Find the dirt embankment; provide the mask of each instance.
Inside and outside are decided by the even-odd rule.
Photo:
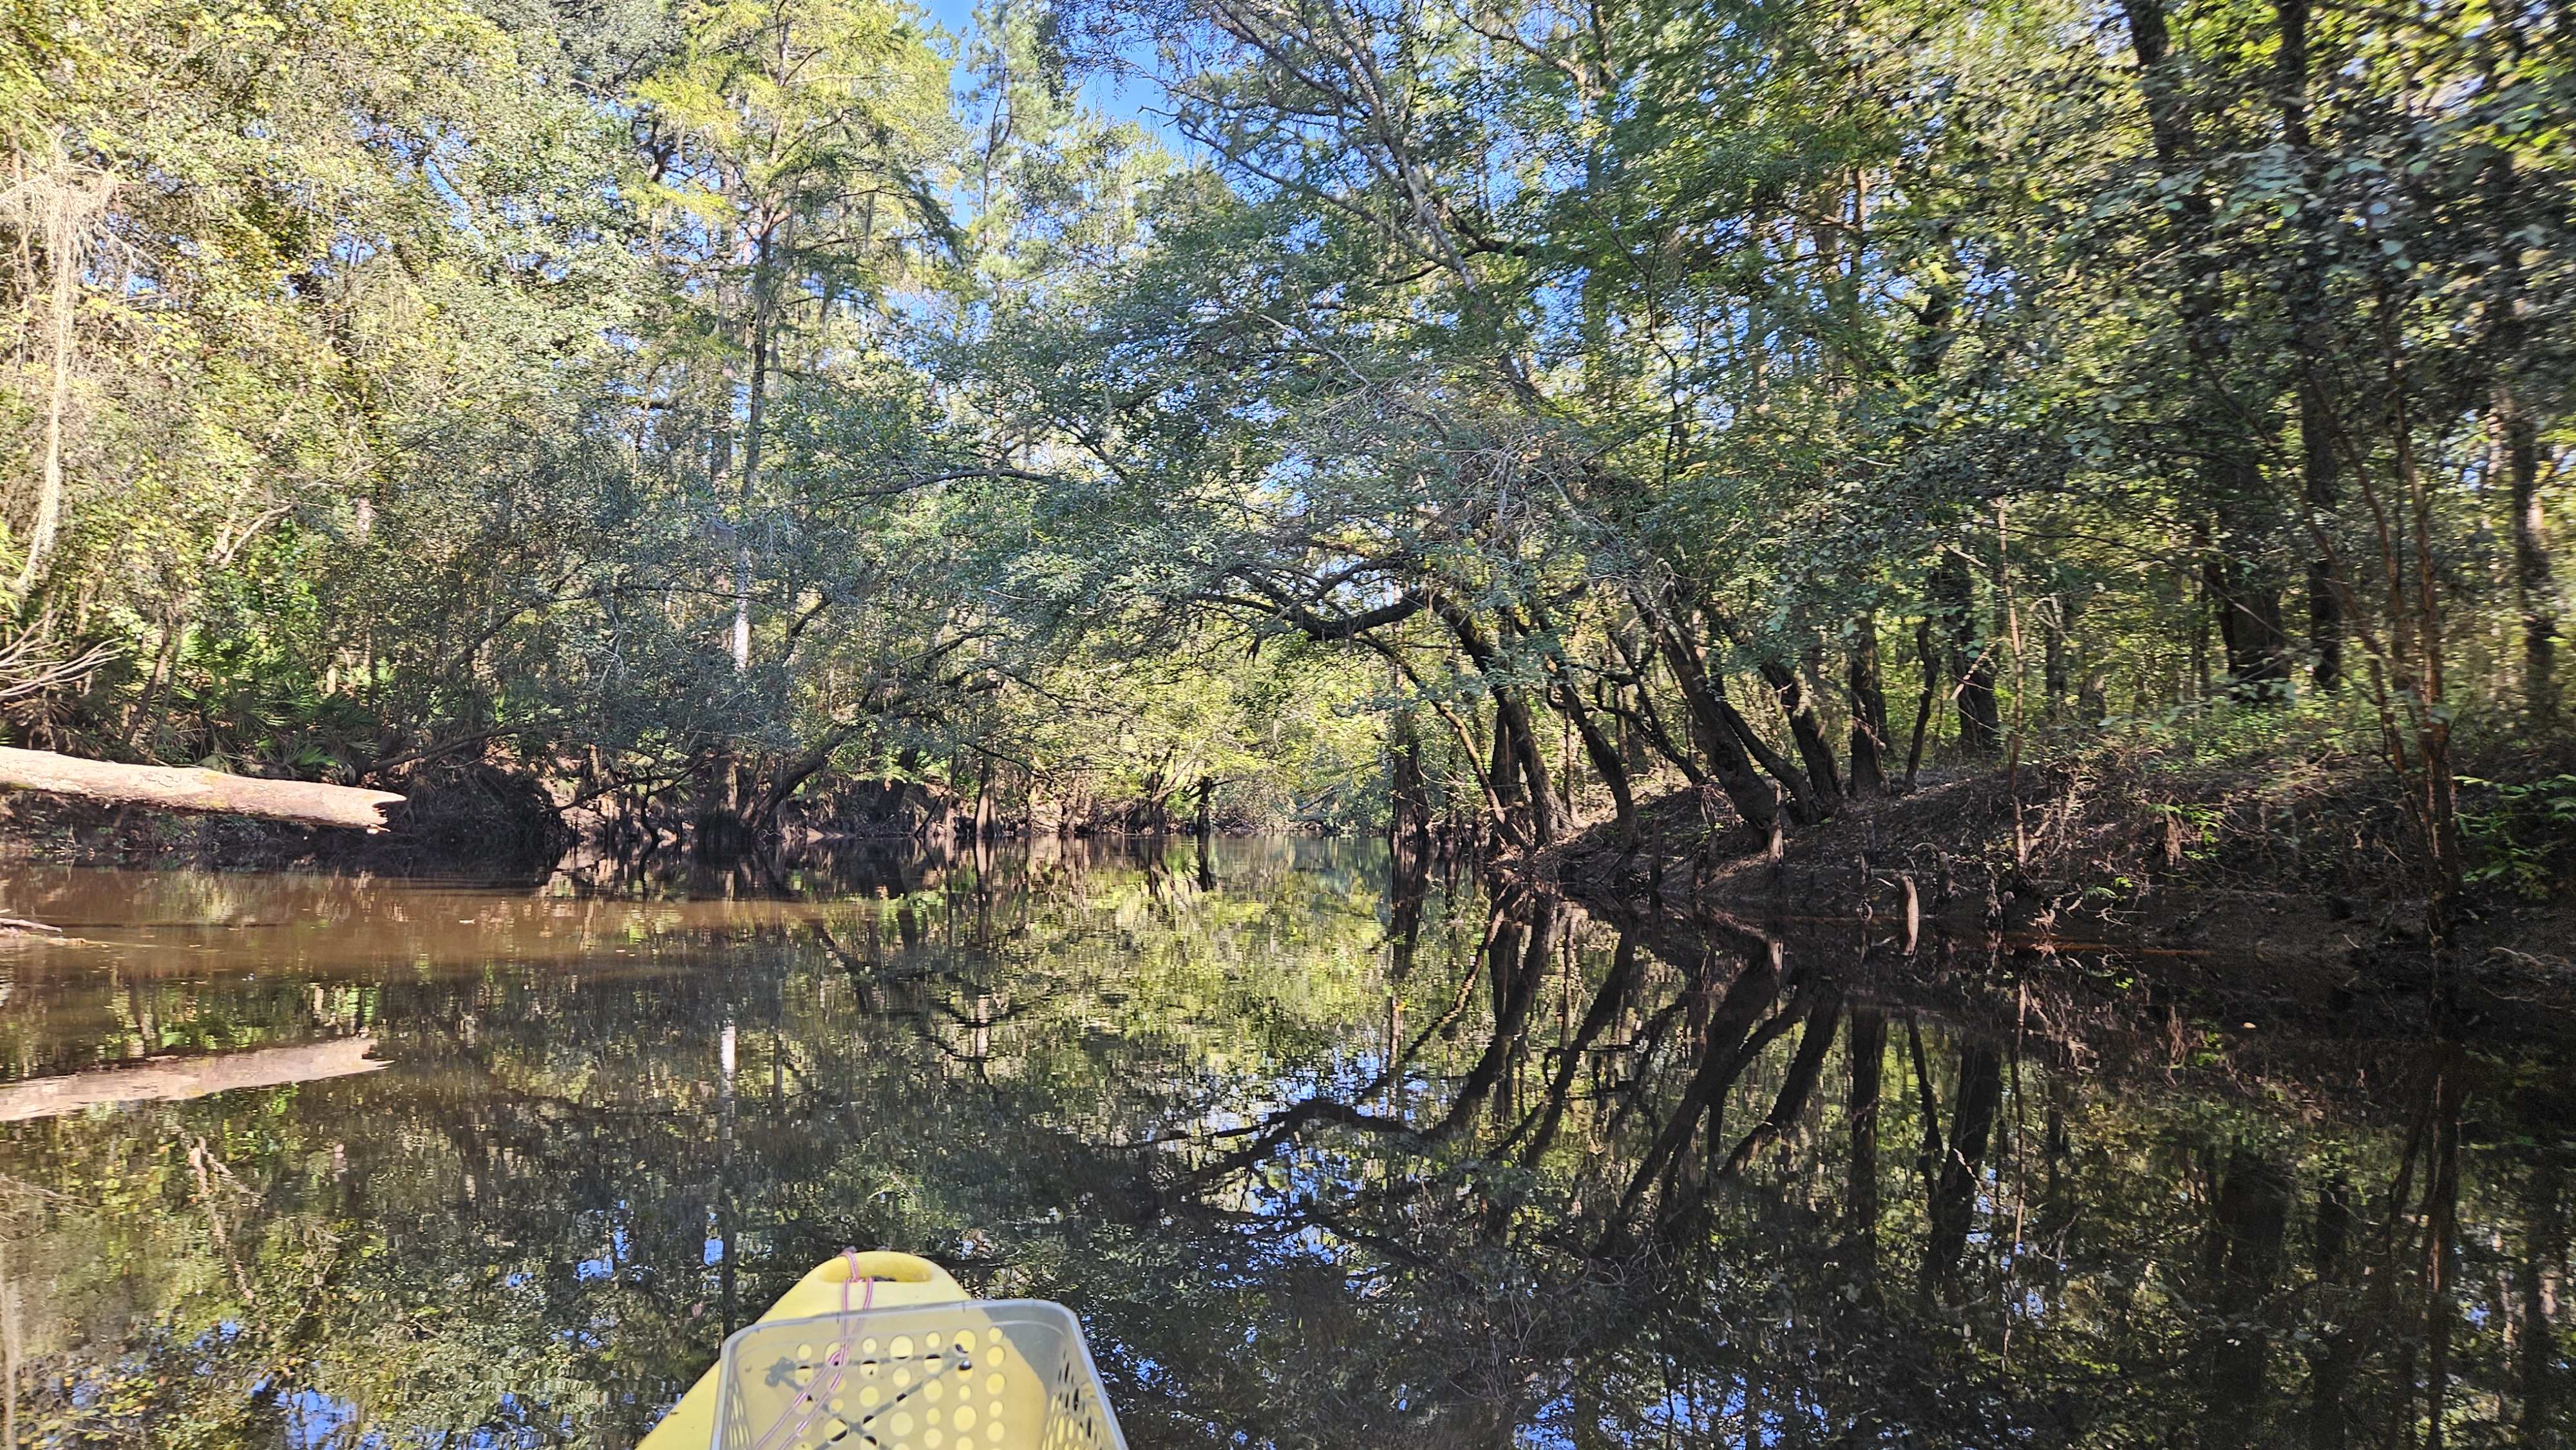
[[[1927,783],[1911,795],[1848,801],[1830,822],[1786,833],[1778,849],[1745,828],[1715,791],[1674,793],[1643,806],[1633,832],[1603,823],[1515,867],[1533,883],[1606,910],[1724,917],[1791,927],[1857,923],[1900,937],[1912,911],[1924,933],[1993,935],[2024,949],[2068,952],[2093,944],[2171,960],[2226,960],[2303,998],[2332,1003],[2362,984],[2453,990],[2466,983],[2491,1011],[2538,1003],[2576,1018],[2576,778],[2576,762],[2542,751],[2499,752],[2465,769],[2462,796],[2472,880],[2448,921],[2431,909],[2420,857],[2384,769],[2371,760],[2250,758],[2178,764],[2151,754],[2106,751]]]

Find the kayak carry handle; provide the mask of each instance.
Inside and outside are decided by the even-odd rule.
[[[829,1283],[854,1283],[864,1280],[878,1280],[914,1284],[930,1284],[946,1278],[944,1271],[931,1261],[912,1254],[887,1250],[846,1253],[820,1267],[816,1272]]]

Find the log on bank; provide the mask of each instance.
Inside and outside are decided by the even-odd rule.
[[[199,768],[132,765],[79,759],[50,752],[0,747],[0,789],[30,790],[113,804],[184,813],[250,816],[314,826],[383,830],[386,810],[404,800],[400,794],[325,784],[235,776]]]

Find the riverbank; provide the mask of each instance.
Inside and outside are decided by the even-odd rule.
[[[854,849],[970,850],[978,828],[976,801],[919,781],[833,779],[767,813],[765,828],[754,830],[739,814],[679,800],[639,805],[584,790],[577,776],[543,776],[482,761],[449,760],[382,778],[404,801],[390,810],[383,831],[338,830],[237,815],[196,815],[101,803],[31,790],[0,790],[0,861],[132,869],[168,865],[227,870],[320,870],[499,881],[541,879],[555,868],[693,860],[710,863],[794,860]],[[1264,832],[1238,809],[1215,810],[1182,828],[1164,801],[1086,797],[1072,808],[1046,803],[1036,815],[987,816],[982,825],[987,841],[1023,840],[1166,842],[1195,835],[1317,834],[1305,831]]]
[[[237,815],[195,815],[89,802],[27,791],[0,792],[0,861],[125,868],[178,865],[227,870],[329,870],[391,875],[458,876],[497,880],[540,878],[576,841],[543,786],[528,777],[478,763],[444,762],[395,776],[386,783],[405,798],[387,813],[387,828],[379,832],[307,826]]]
[[[2276,993],[2329,1010],[2361,991],[2471,988],[2486,1011],[2537,1003],[2576,1019],[2576,815],[2551,811],[2553,782],[2576,768],[2566,748],[2491,750],[2460,772],[2472,877],[2451,921],[2438,921],[2383,766],[2366,758],[2247,756],[2208,761],[2113,749],[1928,781],[1908,795],[1848,801],[1831,821],[1771,840],[1742,828],[1715,789],[1679,791],[1641,805],[1633,832],[1602,822],[1508,869],[1595,910],[1796,925],[1859,923],[1891,942],[1932,931],[1993,935],[2021,950],[2051,952],[2099,942],[2182,962],[2216,954],[2254,965]]]

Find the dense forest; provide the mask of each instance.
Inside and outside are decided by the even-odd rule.
[[[867,818],[1027,830],[1385,825],[1533,850],[1683,785],[1791,832],[1926,776],[2129,740],[2229,749],[2318,741],[2373,763],[2435,871],[2457,874],[2459,762],[2557,725],[2576,249],[2576,56],[2564,7],[2300,0],[1890,0],[1430,5],[1372,0],[994,0],[957,29],[887,0],[51,0],[0,22],[0,299],[11,333],[0,393],[0,708],[18,745],[384,786],[467,765],[536,780],[610,830],[683,820],[716,837]]]

